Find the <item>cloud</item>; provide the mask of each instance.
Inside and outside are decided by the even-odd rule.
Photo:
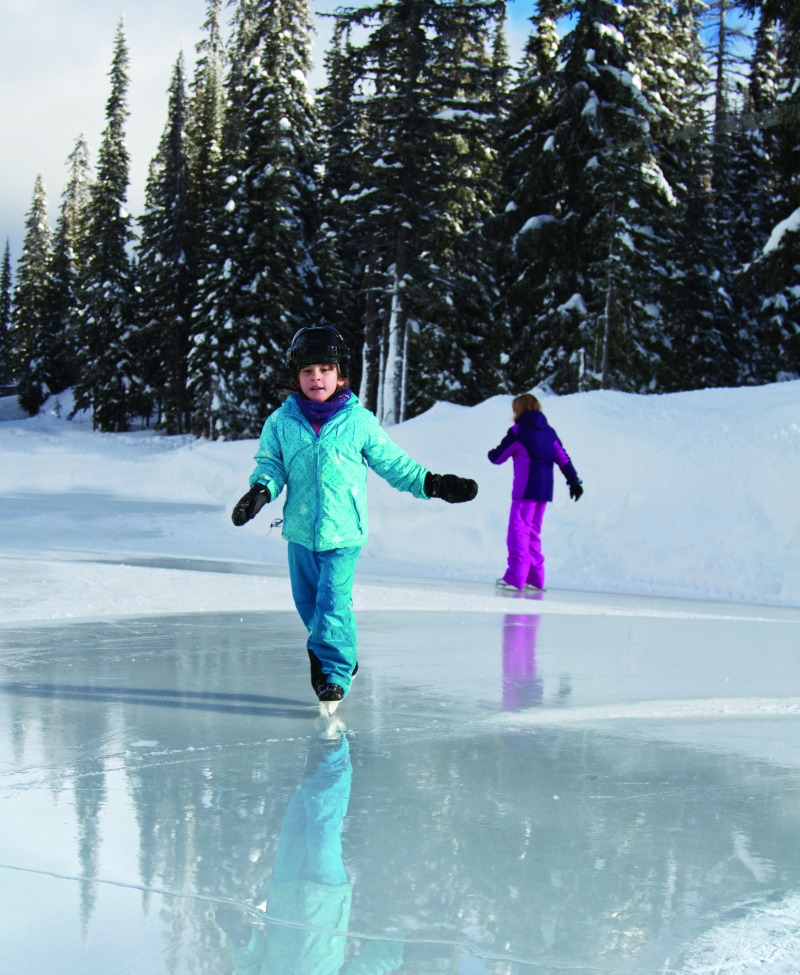
[[[19,256],[35,179],[40,173],[47,188],[51,220],[54,224],[67,174],[66,160],[80,134],[85,134],[94,160],[105,125],[105,106],[110,90],[109,74],[117,25],[124,12],[102,0],[0,0],[0,89],[6,94],[0,102],[0,130],[3,134],[3,178],[0,184],[0,247],[9,236],[14,262]],[[129,55],[129,117],[126,132],[131,161],[130,210],[136,214],[141,211],[148,164],[155,151],[166,120],[168,88],[174,63],[182,49],[189,67],[205,16],[205,3],[201,0],[129,0],[124,18]]]
[[[141,215],[148,167],[166,123],[169,84],[176,59],[183,50],[187,79],[193,71],[195,50],[206,15],[206,0],[128,0],[124,8],[99,0],[0,0],[0,91],[0,130],[3,140],[3,169],[0,184],[0,249],[9,237],[14,266],[19,258],[35,180],[41,174],[47,191],[51,226],[55,224],[68,172],[66,162],[79,136],[85,134],[93,161],[96,157],[105,123],[105,106],[110,90],[109,76],[117,24],[123,16],[129,55],[129,116],[126,127],[126,140],[131,159],[128,211]],[[515,59],[529,26],[533,2],[518,0],[511,5],[507,28],[511,58]],[[317,16],[313,50],[316,66],[310,81],[316,86],[322,83],[321,63],[332,31],[332,19]],[[318,14],[336,9],[336,0],[312,0],[312,10]],[[223,16],[226,28],[231,9],[225,5]]]

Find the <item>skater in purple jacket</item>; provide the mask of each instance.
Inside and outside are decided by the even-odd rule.
[[[553,468],[556,464],[565,476],[571,496],[576,502],[583,493],[582,483],[568,455],[553,428],[549,426],[537,398],[529,393],[515,398],[512,403],[515,421],[499,445],[487,454],[493,464],[501,464],[512,457],[514,472],[511,507],[507,537],[508,565],[504,576],[497,581],[498,588],[521,590],[543,590],[545,579],[541,540],[541,528],[547,502],[553,500]]]

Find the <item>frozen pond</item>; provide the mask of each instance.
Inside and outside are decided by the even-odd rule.
[[[3,968],[16,974],[257,973],[261,975],[424,975],[562,975],[568,973],[797,973],[800,965],[800,610],[547,592],[541,601],[564,600],[567,611],[539,614],[535,600],[498,595],[508,606],[492,614],[360,611],[361,670],[336,726],[319,722],[308,682],[303,630],[294,612],[214,614],[1,627],[0,710],[0,907]]]

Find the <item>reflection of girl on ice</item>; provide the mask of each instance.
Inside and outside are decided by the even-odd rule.
[[[403,948],[399,942],[368,940],[357,957],[347,960],[348,931],[353,890],[345,869],[342,852],[342,829],[349,802],[352,774],[348,740],[342,733],[329,740],[312,742],[303,777],[289,805],[282,824],[272,874],[266,888],[267,923],[251,925],[236,916],[217,911],[218,921],[231,941],[236,975],[387,975],[403,966]]]
[[[544,566],[541,544],[541,527],[547,503],[553,500],[553,467],[557,464],[568,482],[571,497],[577,501],[584,492],[576,470],[553,428],[549,426],[538,399],[529,393],[513,399],[514,423],[498,446],[487,454],[493,464],[501,464],[513,457],[514,474],[510,515],[507,538],[508,562],[506,572],[496,585],[501,588],[543,590],[545,581]]]

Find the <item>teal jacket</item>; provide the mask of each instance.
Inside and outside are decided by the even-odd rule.
[[[372,413],[362,406],[355,395],[323,425],[317,435],[297,404],[297,396],[293,393],[265,422],[255,457],[256,467],[250,478],[250,484],[259,483],[267,488],[273,501],[286,486],[282,533],[284,538],[314,551],[363,546],[368,538],[367,498],[367,467],[371,468],[395,488],[425,500],[424,479],[429,470],[413,460],[391,440]]]

